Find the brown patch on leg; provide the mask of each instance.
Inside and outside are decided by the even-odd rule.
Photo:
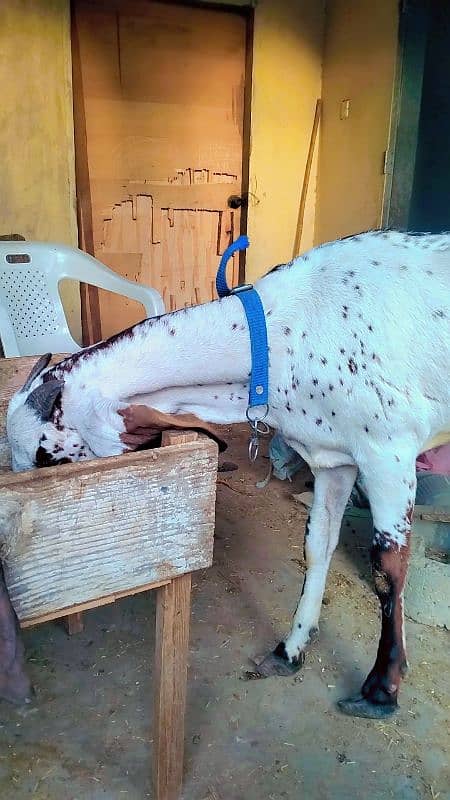
[[[400,682],[407,669],[407,660],[404,646],[403,615],[403,591],[408,565],[410,546],[410,535],[408,531],[406,545],[398,545],[385,534],[378,535],[372,548],[372,565],[376,591],[380,601],[382,616],[382,630],[375,664],[362,688],[362,696],[372,703],[386,705],[396,705]],[[408,508],[407,516],[409,522],[412,513]]]
[[[4,577],[3,567],[0,562],[0,698],[18,704],[31,702],[32,692],[31,685],[25,671],[24,647],[21,637],[17,616],[10,601]]]

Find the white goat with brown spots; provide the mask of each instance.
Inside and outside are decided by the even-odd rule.
[[[317,627],[328,568],[337,541],[344,510],[359,469],[369,497],[375,531],[372,549],[373,572],[382,610],[382,631],[375,664],[357,697],[340,703],[345,713],[380,718],[396,711],[399,685],[406,668],[403,622],[403,594],[416,483],[415,461],[418,454],[440,441],[450,441],[450,235],[407,235],[376,230],[319,247],[290,263],[276,268],[256,284],[266,313],[270,354],[270,409],[268,421],[309,464],[315,476],[314,501],[306,533],[307,574],[289,635],[258,667],[261,676],[290,674],[301,667],[310,637]],[[212,423],[236,423],[246,420],[248,377],[251,370],[249,336],[243,309],[238,297],[230,297],[146,321],[104,343],[84,351],[33,377],[12,400],[7,419],[15,469],[28,469],[38,464],[123,453],[124,418],[116,412],[136,402],[170,413],[190,412]],[[132,429],[132,412],[128,412],[128,430]]]

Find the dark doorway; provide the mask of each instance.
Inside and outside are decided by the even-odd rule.
[[[450,9],[448,0],[434,0],[431,5],[431,16],[427,40],[415,167],[409,219],[409,229],[414,230],[437,232],[450,229]]]
[[[399,33],[399,55],[393,107],[383,220],[390,227],[417,231],[438,232],[450,229],[450,12],[448,0],[402,0]]]

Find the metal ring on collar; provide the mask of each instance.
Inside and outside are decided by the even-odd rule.
[[[246,415],[248,421],[253,430],[257,433],[264,435],[268,434],[270,431],[269,425],[264,421],[269,413],[269,406],[270,405],[266,404],[260,407],[264,409],[262,416],[256,416],[252,417],[250,413],[253,408],[260,408],[255,406],[250,406],[247,408]]]

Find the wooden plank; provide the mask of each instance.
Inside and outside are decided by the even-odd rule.
[[[21,473],[5,473],[0,476],[0,503],[2,507],[0,538],[8,553],[5,575],[11,600],[20,619],[28,619],[129,589],[142,584],[169,579],[177,575],[208,566],[212,563],[217,447],[210,439],[160,449]]]
[[[27,619],[20,620],[20,628],[29,628],[47,622],[74,614],[80,613],[95,608],[113,603],[120,599],[147,591],[154,590],[168,583],[170,581],[158,581],[134,587],[122,592],[117,592],[113,594],[96,598],[90,602],[86,603],[76,604],[68,608],[60,609],[52,613],[41,615]]]
[[[167,430],[162,432],[161,441],[161,446],[163,447],[171,445],[179,445],[197,441],[198,437],[198,433],[196,431],[188,430]]]
[[[419,520],[425,521],[441,523],[450,523],[450,512],[443,508],[431,508],[424,511],[419,511],[419,508],[417,506],[417,516]]]
[[[184,732],[184,722],[186,699],[191,583],[191,575],[183,575],[157,591],[157,603],[155,665],[153,683],[154,687],[153,760],[153,779],[155,800],[179,800],[181,793],[183,770]]]
[[[81,66],[79,33],[76,10],[73,6],[71,23],[72,31],[72,84],[76,89],[73,94],[75,159],[75,168],[77,203],[77,211],[79,234],[79,247],[91,255],[95,256],[93,229],[92,200],[90,182],[90,174],[87,149],[86,120],[82,70]],[[83,344],[87,346],[101,340],[102,336],[98,289],[94,286],[82,283],[80,287]]]
[[[84,628],[82,617],[82,613],[78,611],[79,612],[74,612],[63,617],[63,623],[65,627],[67,632],[71,636],[83,632]]]

